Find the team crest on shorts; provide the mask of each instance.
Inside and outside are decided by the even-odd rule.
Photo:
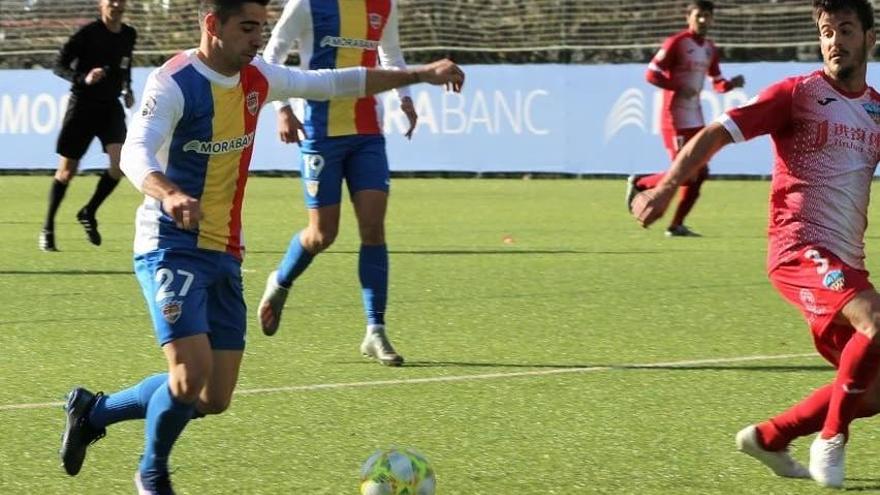
[[[165,303],[161,308],[162,316],[168,323],[173,324],[178,320],[182,313],[182,302],[180,301],[172,300]]]
[[[826,273],[823,279],[823,285],[827,288],[836,291],[840,291],[844,289],[845,285],[845,278],[843,272],[840,270],[833,270],[827,273]]]
[[[304,154],[303,157],[305,168],[304,172],[306,177],[309,178],[315,179],[319,177],[325,165],[325,160],[320,154]]]
[[[319,189],[320,181],[316,180],[306,180],[306,188],[307,192],[311,197],[315,197],[317,194]]]
[[[369,23],[372,29],[378,29],[381,27],[383,18],[380,14],[374,13],[370,13],[368,17],[369,19]]]
[[[248,112],[254,117],[259,109],[259,93],[255,91],[247,93],[246,100],[246,104]]]

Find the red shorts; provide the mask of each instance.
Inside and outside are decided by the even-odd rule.
[[[799,251],[796,256],[772,270],[769,275],[770,281],[785,299],[800,309],[809,324],[817,351],[837,368],[841,351],[852,335],[854,330],[849,324],[834,323],[834,318],[847,303],[860,292],[874,288],[868,279],[869,272],[850,267],[828,250],[820,247],[809,247]]]
[[[679,129],[665,128],[661,129],[664,146],[668,151],[671,160],[674,160],[678,152],[684,145],[686,143],[699,132],[704,127],[695,127],[697,128]]]

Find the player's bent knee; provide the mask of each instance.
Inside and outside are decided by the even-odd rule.
[[[304,246],[309,252],[316,253],[323,251],[330,247],[335,241],[337,235],[337,231],[324,231],[316,230],[302,240]]]
[[[201,413],[212,415],[220,414],[226,411],[229,407],[231,403],[231,397],[211,397],[205,402],[199,405],[199,409]]]
[[[202,375],[197,373],[190,373],[183,376],[172,376],[169,380],[169,386],[172,394],[178,401],[189,403],[193,403],[197,401],[201,392],[207,382]]]

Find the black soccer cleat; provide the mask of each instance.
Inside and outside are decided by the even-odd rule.
[[[101,236],[98,230],[98,223],[93,213],[91,213],[84,207],[78,211],[76,216],[78,223],[80,223],[84,229],[90,243],[96,246],[100,246],[102,242]]]
[[[82,466],[88,446],[105,436],[106,428],[97,429],[91,426],[88,421],[88,416],[99,397],[104,395],[100,392],[94,394],[83,388],[77,386],[68,395],[65,407],[67,419],[63,435],[61,448],[59,452],[64,469],[71,477],[78,474]]]
[[[47,252],[57,252],[58,250],[55,243],[54,231],[43,229],[40,233],[38,240],[38,246],[40,250]]]
[[[138,470],[135,475],[134,482],[139,495],[175,495],[168,472],[164,471],[159,473],[152,473],[148,475],[144,475]]]

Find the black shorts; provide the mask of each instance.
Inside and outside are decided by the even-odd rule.
[[[72,97],[69,102],[57,142],[56,152],[63,157],[78,160],[85,154],[92,140],[97,136],[100,140],[104,150],[108,144],[123,144],[126,134],[125,114],[121,104],[118,100],[104,101],[94,101],[79,99]]]

